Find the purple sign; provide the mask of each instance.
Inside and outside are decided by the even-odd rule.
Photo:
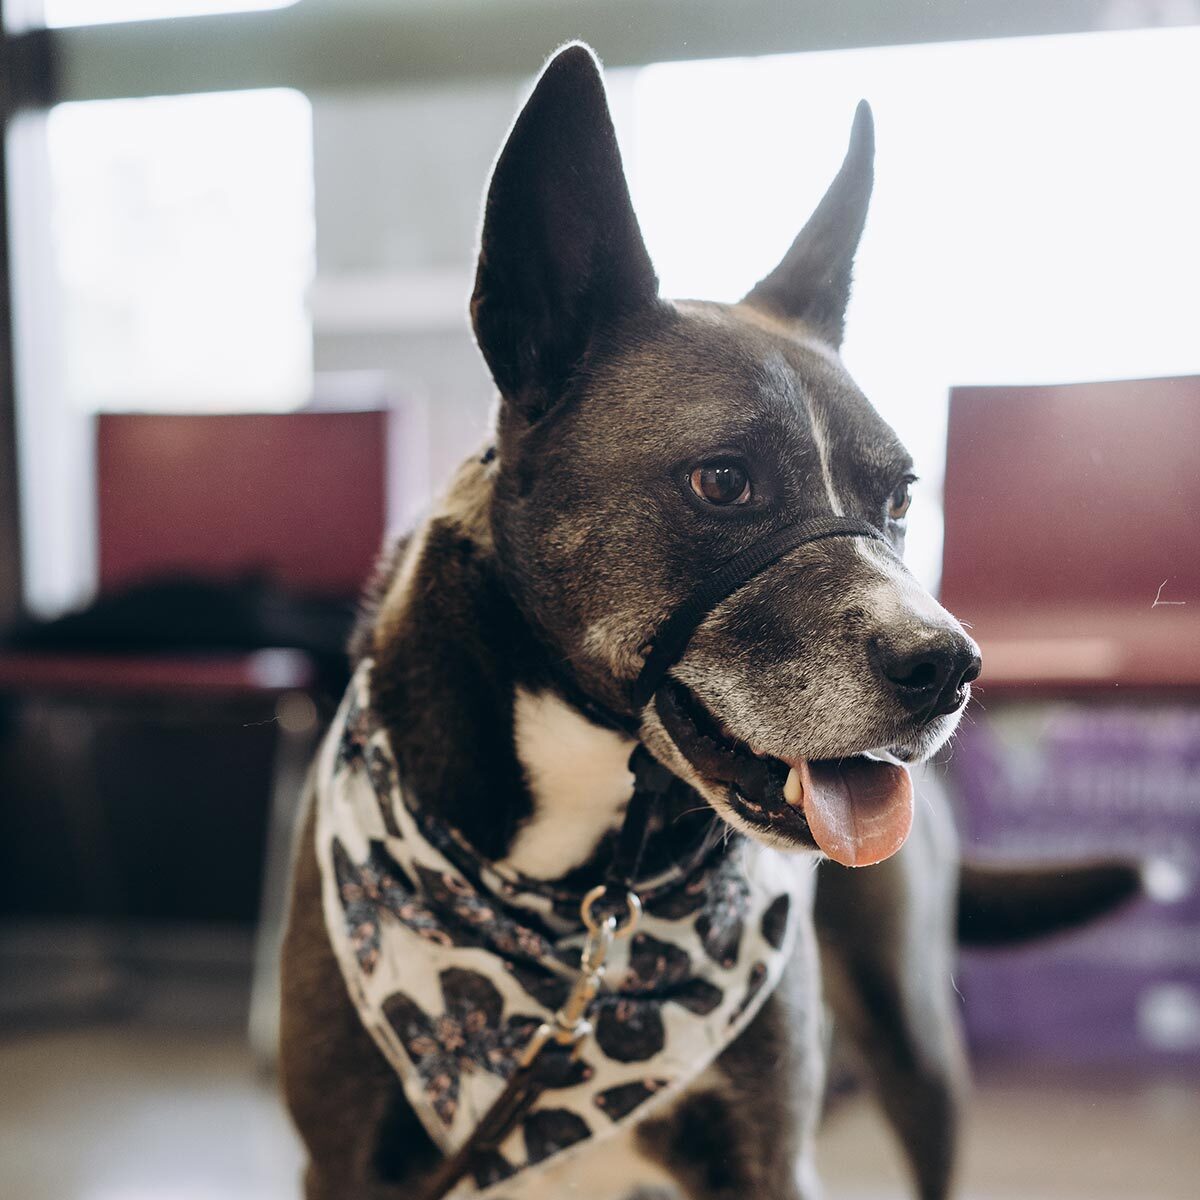
[[[972,712],[973,724],[965,724],[949,771],[960,799],[965,855],[980,861],[1024,863],[1118,855],[1146,862],[1147,899],[1086,931],[1020,949],[965,954],[959,978],[971,1046],[980,1054],[1093,1064],[1200,1063],[1200,709],[1171,704],[1011,703]]]

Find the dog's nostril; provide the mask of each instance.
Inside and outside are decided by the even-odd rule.
[[[912,664],[905,663],[899,670],[903,672],[898,674],[888,673],[888,678],[898,686],[918,691],[931,690],[938,686],[940,672],[937,664],[928,658]]]
[[[979,654],[974,654],[959,677],[958,686],[959,691],[965,686],[975,681],[980,675],[982,668],[982,662]]]
[[[978,677],[982,665],[974,644],[956,639],[941,638],[905,651],[880,641],[872,643],[872,654],[878,673],[890,684],[905,707],[915,711],[934,704],[938,713],[950,711],[962,704],[964,688]]]

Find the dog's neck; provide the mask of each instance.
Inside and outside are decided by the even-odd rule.
[[[474,459],[461,469],[445,500],[404,546],[389,569],[363,648],[376,658],[372,692],[406,779],[419,803],[456,827],[480,853],[535,878],[556,879],[592,859],[606,833],[618,826],[634,785],[628,764],[634,740],[591,721],[555,689],[545,651],[503,585],[490,532],[491,471]]]

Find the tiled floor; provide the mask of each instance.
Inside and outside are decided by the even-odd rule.
[[[299,1151],[270,1085],[258,1077],[243,1044],[234,1037],[108,1027],[68,1033],[41,1033],[0,1040],[0,1196],[7,1200],[296,1200]],[[1200,1195],[1200,1082],[1083,1089],[1063,1083],[1028,1086],[993,1081],[978,1089],[967,1147],[963,1195],[976,1200],[1193,1200]],[[839,1113],[823,1135],[821,1159],[828,1200],[907,1200],[898,1160],[875,1116],[860,1104]]]

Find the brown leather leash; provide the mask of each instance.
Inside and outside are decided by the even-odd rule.
[[[589,891],[581,903],[580,916],[588,933],[581,954],[579,973],[566,1000],[550,1020],[538,1028],[523,1051],[513,1075],[463,1146],[438,1167],[428,1184],[422,1200],[441,1200],[472,1171],[476,1163],[499,1147],[546,1089],[564,1078],[566,1067],[577,1058],[593,1027],[587,1016],[604,977],[606,958],[614,940],[631,937],[641,918],[642,908],[638,895],[630,888],[624,888],[625,918],[622,922],[614,912],[602,917],[596,913],[596,905],[611,891],[611,884],[603,883]]]
[[[629,760],[636,781],[604,882],[589,890],[580,903],[580,917],[586,933],[578,974],[566,999],[550,1020],[540,1025],[522,1052],[512,1076],[465,1143],[437,1167],[420,1196],[420,1200],[441,1200],[494,1154],[546,1089],[561,1085],[593,1030],[588,1014],[604,980],[607,956],[614,942],[631,937],[641,920],[643,904],[634,888],[664,778],[670,775],[639,745]]]

